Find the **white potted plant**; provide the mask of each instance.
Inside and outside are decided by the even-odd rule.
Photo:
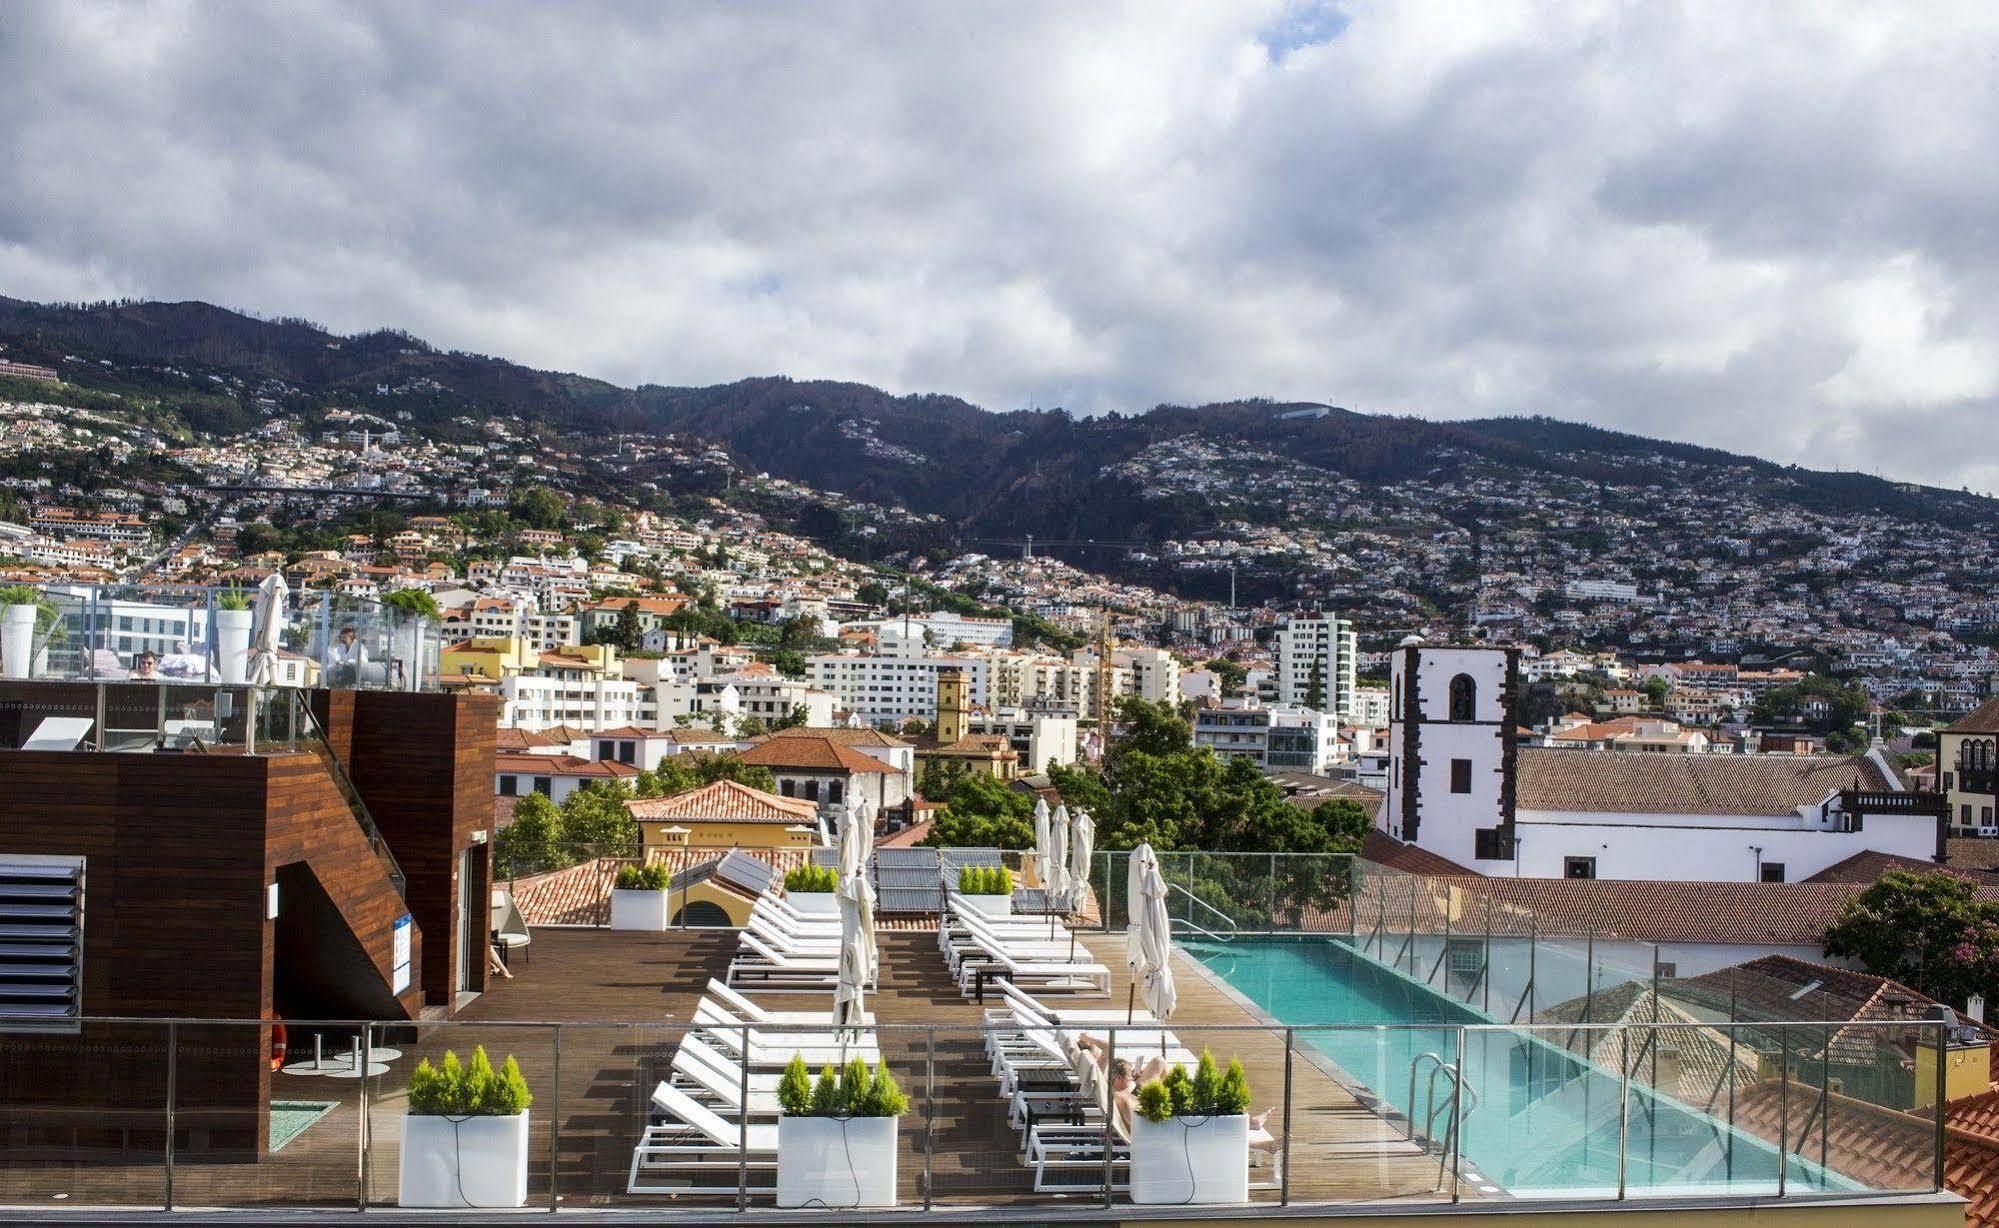
[[[58,614],[53,604],[42,600],[39,593],[31,586],[22,584],[0,589],[0,675],[10,679],[27,679],[46,672],[47,649],[55,631]]]
[[[239,588],[232,586],[217,596],[215,617],[217,662],[220,681],[225,684],[241,684],[247,681],[250,652],[250,641],[254,616],[249,596]]]
[[[987,916],[1002,917],[1011,915],[1014,885],[1011,872],[1004,867],[986,866],[962,866],[959,873],[958,893],[966,904]]]
[[[793,868],[786,874],[784,882],[785,897],[796,911],[807,915],[838,916],[837,875],[832,868],[805,864]]]
[[[1181,1065],[1140,1089],[1131,1145],[1131,1198],[1138,1204],[1223,1204],[1248,1202],[1249,1091],[1241,1062],[1232,1060],[1225,1074],[1218,1072],[1212,1055],[1204,1049],[1192,1078]]]
[[[897,1200],[898,1119],[908,1111],[908,1101],[885,1066],[878,1063],[871,1073],[865,1061],[855,1058],[837,1076],[831,1066],[823,1069],[815,1085],[810,1080],[802,1057],[795,1055],[778,1083],[779,1121],[776,1205],[781,1208],[815,1207],[834,1210],[893,1207]]]
[[[404,1207],[501,1209],[525,1206],[531,1094],[512,1055],[496,1072],[481,1046],[475,1048],[470,1065],[462,1065],[454,1052],[447,1052],[440,1066],[433,1067],[426,1058],[411,1075],[400,1149],[398,1203]]]
[[[620,868],[611,895],[610,929],[662,931],[670,927],[669,892],[670,874],[664,865],[655,863],[642,865],[626,865]]]

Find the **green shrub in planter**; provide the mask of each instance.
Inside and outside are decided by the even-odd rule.
[[[459,1117],[484,1116],[513,1116],[525,1111],[533,1099],[515,1058],[510,1055],[496,1072],[482,1046],[475,1047],[470,1065],[462,1064],[454,1051],[447,1051],[440,1065],[435,1067],[425,1058],[412,1073],[408,1089],[408,1111],[413,1115]]]
[[[1197,1064],[1196,1073],[1190,1077],[1183,1066],[1175,1065],[1161,1078],[1140,1087],[1138,1095],[1139,1114],[1147,1120],[1158,1123],[1177,1117],[1235,1116],[1246,1113],[1251,1100],[1245,1073],[1239,1059],[1232,1059],[1225,1073],[1219,1070],[1211,1052],[1204,1049]]]
[[[958,888],[960,894],[971,895],[1010,896],[1013,892],[1013,882],[1011,872],[1003,867],[962,866],[960,870]]]
[[[830,893],[836,890],[838,876],[832,868],[806,864],[792,868],[786,875],[783,884],[786,893]]]
[[[857,1058],[837,1073],[831,1065],[823,1068],[814,1084],[801,1055],[795,1054],[781,1076],[776,1092],[782,1113],[794,1117],[867,1117],[898,1118],[908,1113],[909,1101],[885,1066],[878,1064],[871,1072],[865,1061]]]
[[[218,595],[216,599],[217,610],[244,611],[252,608],[252,598],[240,587],[231,586]]]
[[[618,872],[615,885],[618,890],[666,891],[672,877],[664,864],[653,863],[642,865],[631,864],[622,866]]]

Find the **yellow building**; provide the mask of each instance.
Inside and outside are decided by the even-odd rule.
[[[667,797],[634,799],[626,803],[639,825],[645,850],[690,848],[697,849],[806,850],[826,846],[829,842],[819,820],[816,802],[780,796],[726,779]]]
[[[1019,758],[1008,739],[998,735],[970,734],[971,707],[968,675],[961,669],[947,668],[937,671],[937,720],[934,734],[909,738],[915,747],[916,771],[920,780],[933,765],[941,769],[950,764],[967,771],[985,773],[1007,781],[1018,776]]]
[[[540,652],[526,640],[501,637],[468,639],[443,646],[440,653],[440,673],[447,676],[477,677],[498,680],[536,667]]]

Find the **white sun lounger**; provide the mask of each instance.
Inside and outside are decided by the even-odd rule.
[[[759,1024],[801,1024],[822,1027],[831,1027],[831,1011],[825,1008],[811,1011],[780,1011],[767,1009],[731,987],[711,978],[707,985],[707,993],[725,1008],[747,1022]],[[875,1023],[873,1012],[864,1012],[862,1019],[863,1026]]]
[[[738,953],[728,968],[725,979],[729,985],[741,987],[746,980],[769,988],[803,992],[830,991],[836,987],[838,974],[838,954],[795,955],[775,950],[752,933],[746,931],[740,936]]]
[[[775,1123],[743,1125],[714,1111],[679,1089],[663,1083],[654,1091],[654,1104],[665,1120],[647,1126],[634,1149],[628,1177],[628,1193],[709,1193],[734,1195],[740,1188],[736,1182],[711,1187],[682,1184],[643,1184],[641,1178],[646,1173],[675,1172],[689,1174],[704,1172],[733,1174],[746,1155],[749,1168],[775,1168],[779,1129]]]
[[[803,1057],[808,1066],[817,1067],[828,1064],[843,1064],[858,1057],[872,1063],[881,1060],[877,1044],[871,1032],[846,1040],[832,1030],[819,1031],[763,1030],[751,1026],[748,1031],[748,1063],[752,1069],[782,1068],[795,1055]],[[693,1021],[708,1030],[717,1047],[738,1060],[742,1058],[745,1022],[704,1000],[697,1008]]]

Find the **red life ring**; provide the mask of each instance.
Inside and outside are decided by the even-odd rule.
[[[281,1070],[285,1063],[288,1045],[286,1025],[278,1020],[271,1025],[271,1040],[270,1061],[271,1069],[275,1072]]]

